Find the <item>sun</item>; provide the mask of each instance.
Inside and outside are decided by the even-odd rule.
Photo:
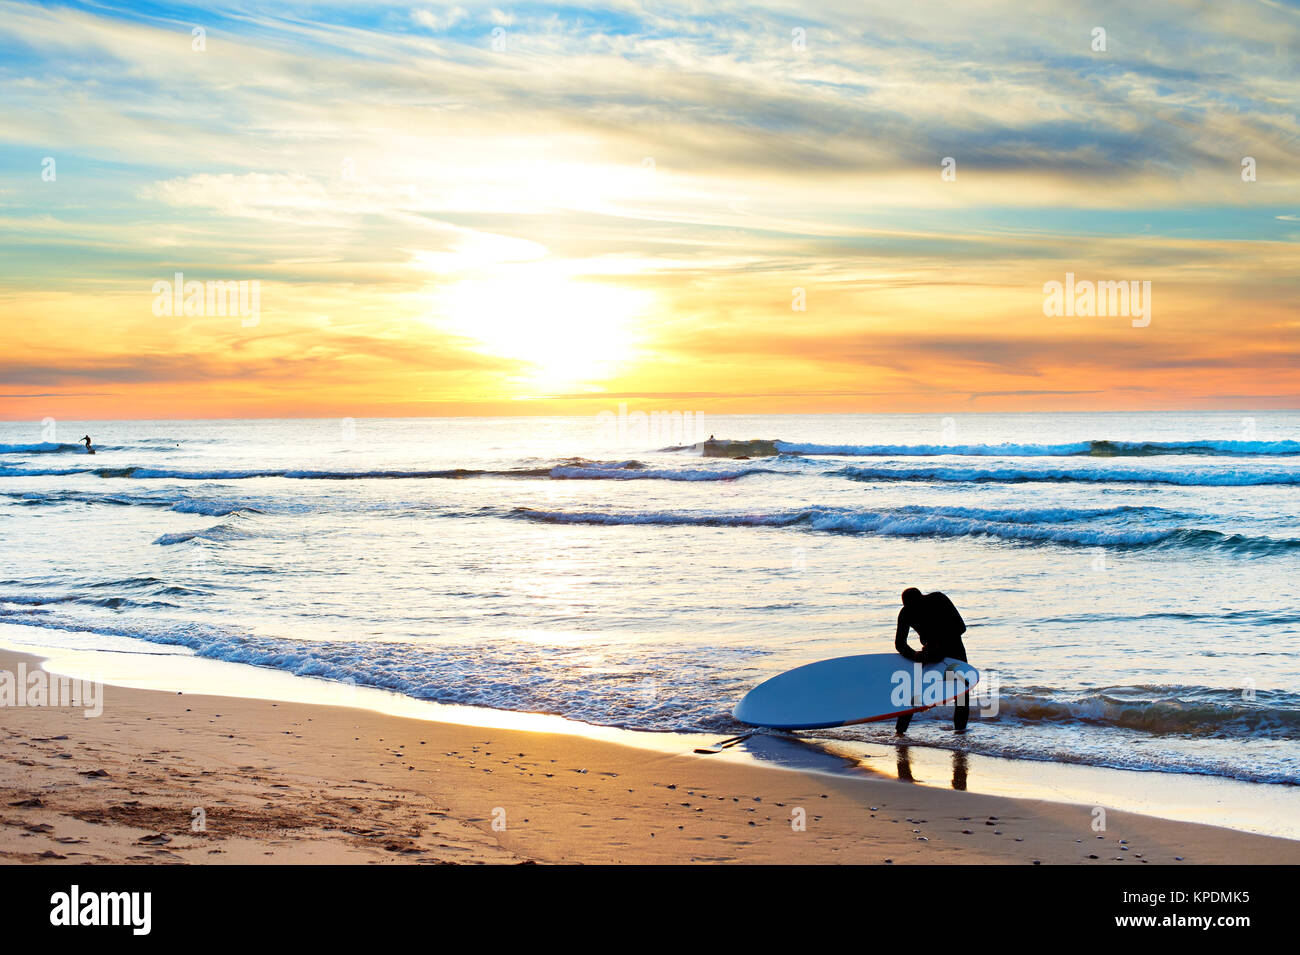
[[[650,309],[651,293],[607,282],[585,280],[543,263],[510,264],[457,282],[434,293],[438,326],[474,342],[476,348],[488,354],[524,361],[531,369],[515,381],[520,390],[549,391],[574,388],[608,379],[634,356],[639,323]]]

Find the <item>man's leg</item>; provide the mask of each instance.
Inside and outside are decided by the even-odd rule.
[[[905,733],[913,717],[914,713],[904,713],[897,718],[895,727],[897,736]]]
[[[965,731],[970,713],[969,696],[969,691],[962,694],[956,702],[954,714],[954,731],[959,733]]]

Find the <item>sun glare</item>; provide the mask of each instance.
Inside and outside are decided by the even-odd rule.
[[[551,391],[576,387],[612,377],[634,354],[638,321],[649,308],[650,294],[641,290],[581,280],[538,265],[509,266],[480,277],[464,279],[435,294],[435,320],[448,331],[474,341],[476,349],[492,355],[526,362],[531,370],[516,378],[516,386],[529,391]]]

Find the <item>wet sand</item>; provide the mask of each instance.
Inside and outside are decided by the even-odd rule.
[[[1300,863],[1300,842],[1116,811],[1107,812],[1105,832],[1095,832],[1093,806],[967,793],[880,779],[807,773],[680,752],[658,752],[579,736],[431,722],[360,709],[106,686],[103,715],[90,719],[74,708],[17,707],[0,710],[0,859],[6,862],[367,863],[968,863],[1128,865],[1219,863]],[[0,649],[0,670],[36,669],[40,658]]]

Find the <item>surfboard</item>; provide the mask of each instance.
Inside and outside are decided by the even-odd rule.
[[[774,676],[746,693],[732,713],[742,723],[779,729],[816,729],[891,719],[906,713],[917,713],[951,701],[978,683],[979,671],[963,661],[948,658],[939,663],[915,664],[895,652],[840,657],[807,664]]]

